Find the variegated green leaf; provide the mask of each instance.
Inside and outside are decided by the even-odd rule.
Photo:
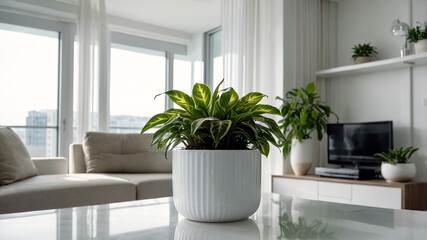
[[[211,102],[211,92],[210,88],[206,85],[204,84],[196,83],[193,88],[192,92],[192,96],[197,107],[198,106],[200,108],[205,110],[208,111],[210,102]]]
[[[187,113],[186,111],[179,109],[172,108],[167,110],[163,113],[169,114],[173,114],[175,115],[179,114],[183,114]]]
[[[281,115],[280,111],[277,108],[270,105],[258,104],[251,108],[250,113],[255,115],[264,114],[270,114]]]
[[[219,105],[224,111],[228,111],[228,109],[230,109],[238,102],[239,98],[239,97],[236,91],[232,88],[229,89],[229,90],[223,93],[222,94],[219,100]]]
[[[263,156],[268,156],[269,154],[270,149],[270,145],[269,145],[268,141],[262,138],[258,138],[256,144],[257,147],[261,154],[265,155]]]
[[[220,84],[221,86],[224,81],[224,78],[217,86],[215,89],[213,94],[212,97],[209,107],[209,116],[213,116],[215,111],[215,107],[217,107],[217,102],[219,90]]]
[[[196,132],[203,124],[204,123],[207,121],[220,121],[216,118],[212,117],[206,117],[208,118],[204,118],[198,119],[192,122],[191,127],[191,133],[192,135],[196,133]]]
[[[166,124],[156,131],[153,135],[151,145],[152,145],[156,144],[159,140],[163,138],[163,137],[166,133],[179,131],[180,126],[179,124],[175,124],[179,121],[180,117],[179,116],[175,116],[166,122]]]
[[[194,102],[192,98],[187,94],[181,91],[177,90],[171,90],[164,93],[176,104],[189,112],[191,112],[191,107],[194,107]]]
[[[217,148],[220,141],[228,132],[231,126],[232,122],[231,120],[223,120],[221,121],[217,121],[211,122],[211,126],[210,131],[214,140],[215,144],[215,148],[216,146]]]
[[[306,89],[305,89],[308,95],[309,94],[313,94],[315,91],[315,84],[314,82],[310,82],[306,87]]]
[[[277,123],[273,119],[266,117],[259,116],[261,117],[254,117],[254,120],[264,123],[270,130],[279,140],[285,139],[285,137],[281,130],[280,129]]]
[[[165,123],[169,121],[173,115],[168,114],[164,113],[162,113],[154,116],[144,125],[143,129],[142,129],[140,134],[142,134],[149,129],[158,125]]]
[[[239,100],[239,102],[236,107],[236,111],[240,112],[249,110],[251,108],[257,104],[267,95],[257,92],[251,92],[244,96]]]

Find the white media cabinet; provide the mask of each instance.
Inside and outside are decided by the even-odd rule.
[[[354,180],[334,178],[318,177],[313,175],[299,176],[288,174],[286,175],[272,175],[272,192],[284,195],[306,199],[368,206],[396,209],[427,210],[427,183],[422,182],[388,183],[384,180]]]

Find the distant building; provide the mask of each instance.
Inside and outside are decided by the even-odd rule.
[[[57,155],[57,128],[30,128],[33,127],[46,127],[48,126],[55,127],[58,125],[57,118],[57,110],[43,110],[41,111],[32,111],[28,112],[28,116],[26,118],[26,132],[25,136],[26,144],[33,157],[44,156],[49,156],[49,157]]]
[[[110,132],[117,133],[139,133],[146,122],[148,122],[149,118],[148,117],[144,117],[125,115],[112,115],[114,116],[110,116]]]

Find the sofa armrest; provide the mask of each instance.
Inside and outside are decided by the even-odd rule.
[[[60,157],[55,157],[51,158],[32,158],[32,160],[34,164],[38,171],[38,175],[62,174],[67,174],[68,172],[68,162],[66,158]]]
[[[82,144],[80,144],[75,143],[70,145],[69,150],[69,158],[70,160],[69,165],[70,173],[86,173],[86,164],[84,158],[84,154]]]

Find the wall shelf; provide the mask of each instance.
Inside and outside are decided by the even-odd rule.
[[[422,53],[410,55],[408,56],[389,59],[370,62],[361,64],[344,66],[322,70],[316,72],[316,78],[328,78],[340,76],[345,76],[357,74],[376,72],[386,70],[391,70],[408,67],[420,65],[427,65],[427,52]]]

